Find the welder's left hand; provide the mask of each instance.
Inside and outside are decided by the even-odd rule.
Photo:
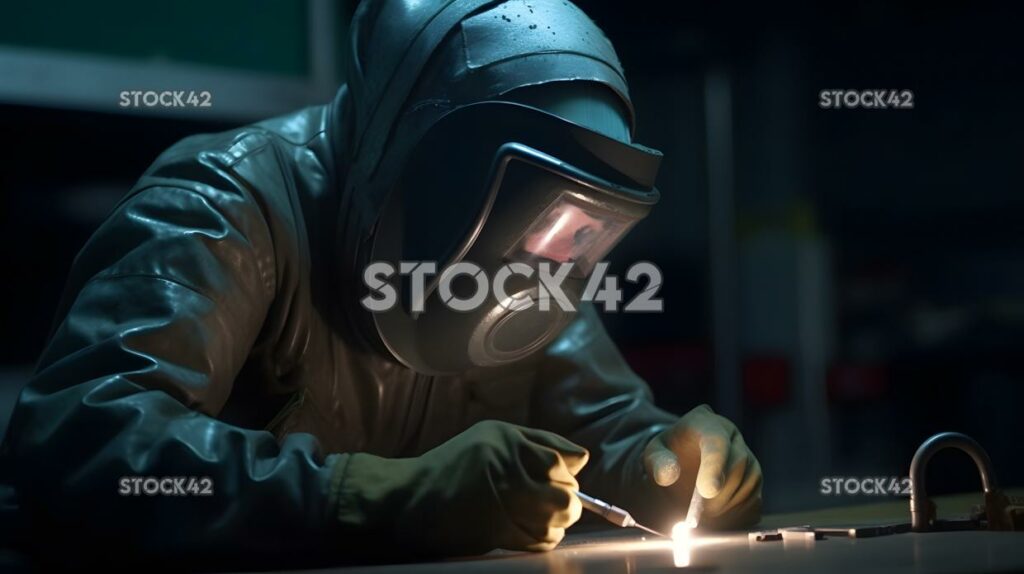
[[[731,421],[715,413],[706,405],[701,405],[680,418],[678,422],[653,438],[646,447],[643,458],[648,473],[658,485],[671,490],[672,498],[679,501],[681,509],[685,512],[695,487],[706,500],[703,511],[699,518],[699,526],[715,528],[739,528],[751,526],[759,521],[761,512],[762,471],[759,462],[747,446],[737,428]]]

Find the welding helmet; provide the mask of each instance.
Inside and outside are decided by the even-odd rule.
[[[638,221],[645,217],[660,197],[654,183],[662,154],[637,144],[626,143],[531,106],[505,101],[485,101],[458,108],[442,117],[415,146],[383,207],[375,231],[370,260],[399,270],[402,263],[436,262],[436,273],[425,278],[423,291],[416,292],[413,274],[397,274],[390,279],[399,295],[396,305],[372,314],[379,338],[390,354],[409,367],[424,373],[455,373],[471,368],[499,366],[521,359],[549,344],[573,317],[593,268]],[[540,266],[565,264],[568,271],[559,284],[562,301],[542,301],[546,292],[539,279]],[[465,272],[476,268],[484,279]]]

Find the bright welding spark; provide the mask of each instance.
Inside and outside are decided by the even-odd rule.
[[[692,525],[685,521],[678,522],[672,527],[671,536],[674,542],[683,542],[690,543],[692,536]]]
[[[673,559],[675,567],[689,567],[691,560],[691,554],[693,543],[693,529],[689,522],[684,521],[676,523],[673,527],[671,534],[673,545]]]

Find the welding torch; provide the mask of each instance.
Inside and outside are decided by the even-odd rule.
[[[671,536],[655,530],[637,522],[627,511],[611,504],[580,492],[575,492],[584,508],[601,516],[614,525],[624,528],[634,527],[665,538],[671,538]],[[705,500],[695,488],[688,509],[685,521],[681,524],[690,529],[695,528],[699,523]]]
[[[635,527],[656,535],[668,538],[669,536],[643,525],[639,523],[625,510],[599,499],[592,497],[581,492],[576,492],[577,497],[579,498],[584,508],[601,516],[614,525],[625,528]]]

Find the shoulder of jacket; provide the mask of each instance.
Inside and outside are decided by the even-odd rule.
[[[153,163],[146,175],[158,175],[165,170],[189,164],[215,163],[224,166],[231,166],[255,156],[270,146],[280,146],[286,148],[303,148],[311,146],[326,130],[326,115],[325,106],[321,105],[306,108],[280,116],[230,130],[214,133],[205,133],[188,136],[171,145]]]

